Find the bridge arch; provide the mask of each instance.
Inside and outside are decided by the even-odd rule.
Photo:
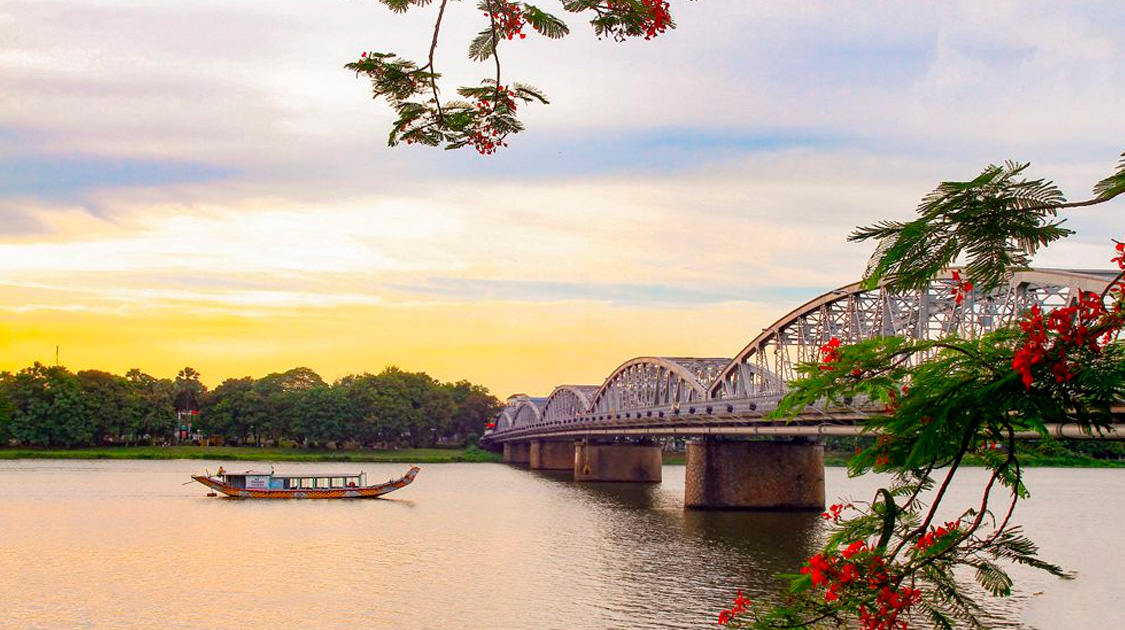
[[[704,400],[708,397],[708,389],[711,382],[728,363],[729,359],[717,358],[639,357],[627,361],[615,369],[593,396],[589,412],[595,414],[673,405]]]
[[[544,406],[542,417],[547,422],[562,422],[570,420],[590,409],[593,396],[599,390],[599,386],[560,385],[551,393]]]
[[[955,333],[964,336],[979,335],[1009,323],[1034,304],[1047,308],[1064,305],[1077,298],[1078,291],[1102,291],[1116,274],[1109,271],[1036,269],[1015,273],[1008,284],[986,294],[975,290],[969,293],[961,304],[956,303],[952,270],[939,275],[924,289],[892,293],[880,287],[868,290],[856,282],[824,294],[796,308],[762,331],[727,365],[709,386],[709,398],[743,398],[784,393],[784,382],[796,377],[795,365],[820,359],[820,349],[832,336],[847,344],[875,337],[896,335],[916,339],[932,339]]]
[[[508,405],[499,412],[495,422],[494,432],[500,432],[512,429],[514,425],[514,416],[515,406]]]
[[[539,424],[543,421],[542,410],[547,399],[541,398],[528,398],[518,402],[512,410],[513,416],[513,421],[512,425],[514,429],[524,428]]]

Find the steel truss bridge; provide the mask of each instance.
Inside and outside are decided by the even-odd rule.
[[[1046,310],[1072,303],[1081,291],[1102,292],[1117,272],[1096,270],[1036,269],[1015,273],[1008,284],[986,293],[974,290],[958,305],[951,271],[936,278],[925,289],[893,293],[880,288],[865,290],[858,282],[828,292],[792,310],[765,329],[732,358],[638,357],[625,361],[599,385],[560,385],[546,398],[513,396],[483,440],[489,443],[543,439],[685,436],[777,436],[856,435],[873,408],[861,401],[842,406],[809,408],[792,422],[778,422],[764,417],[777,407],[800,363],[820,360],[820,348],[834,337],[846,345],[874,337],[899,336],[915,339],[935,339],[954,334],[972,337],[1009,324],[1035,304]],[[1051,431],[1061,437],[1088,437],[1072,425],[1052,425]]]

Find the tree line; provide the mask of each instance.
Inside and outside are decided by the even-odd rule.
[[[0,372],[0,445],[71,447],[117,444],[163,444],[200,438],[232,444],[319,446],[348,444],[384,448],[431,446],[440,443],[472,443],[502,406],[501,402],[484,387],[465,380],[445,384],[422,372],[408,372],[392,366],[377,374],[349,375],[329,384],[313,370],[301,367],[259,378],[231,378],[209,390],[196,370],[186,367],[173,378],[157,378],[134,368],[122,376],[99,370],[70,371],[65,367],[36,363],[17,372]]]

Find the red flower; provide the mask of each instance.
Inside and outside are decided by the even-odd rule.
[[[742,612],[750,605],[750,600],[744,596],[742,591],[739,588],[734,604],[733,612],[738,613]]]
[[[858,553],[866,549],[866,543],[861,540],[852,542],[841,554],[845,559],[850,559]]]
[[[961,305],[964,299],[973,289],[973,283],[969,281],[962,281],[959,271],[955,270],[951,272],[954,284],[951,288],[951,294],[954,298],[956,304]]]
[[[823,362],[820,367],[821,370],[829,370],[833,369],[833,364],[839,361],[839,348],[841,343],[838,338],[833,336],[827,343],[821,346],[820,350],[823,355]]]

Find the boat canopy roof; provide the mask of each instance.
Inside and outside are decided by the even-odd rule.
[[[267,476],[275,478],[299,478],[303,479],[316,478],[357,478],[364,474],[360,472],[304,473],[281,473],[270,471],[248,471],[239,472],[225,471],[222,474],[227,477],[258,476]]]

